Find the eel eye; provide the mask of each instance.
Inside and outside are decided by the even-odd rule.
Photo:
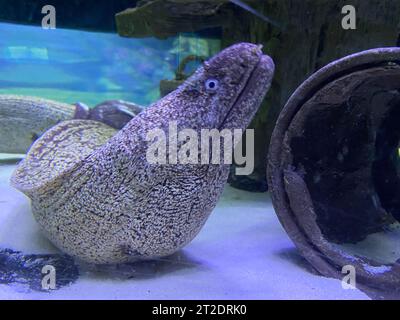
[[[219,81],[215,79],[208,79],[207,81],[206,79],[205,86],[206,90],[211,91],[216,91],[218,89],[219,85]]]

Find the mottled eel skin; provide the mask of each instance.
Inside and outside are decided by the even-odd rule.
[[[9,153],[25,154],[33,142],[48,129],[62,121],[73,119],[75,111],[75,106],[50,100],[36,97],[12,95],[0,95],[0,152]]]
[[[229,165],[224,164],[196,165],[151,165],[146,159],[146,152],[152,141],[145,141],[148,130],[159,128],[168,133],[168,127],[171,121],[177,121],[178,129],[190,128],[200,132],[202,128],[233,129],[246,128],[257,110],[271,83],[274,67],[272,60],[263,54],[259,46],[246,43],[240,43],[226,49],[208,61],[179,88],[136,116],[118,133],[100,122],[75,120],[63,122],[47,132],[33,145],[26,158],[16,170],[12,178],[12,184],[31,198],[33,214],[49,239],[64,252],[88,262],[98,264],[121,263],[142,259],[156,258],[172,254],[188,243],[197,235],[209,216],[221,194],[229,172]]]
[[[120,100],[105,101],[91,109],[82,103],[78,103],[74,105],[37,97],[14,95],[0,95],[0,153],[21,154],[25,154],[34,141],[50,128],[63,121],[74,119],[88,119],[102,122],[119,130],[144,108],[135,104]]]

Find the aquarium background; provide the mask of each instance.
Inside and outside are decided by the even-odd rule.
[[[68,103],[83,102],[90,106],[94,106],[106,100],[120,99],[146,106],[160,98],[160,81],[164,79],[174,79],[175,70],[185,56],[192,54],[208,57],[216,53],[220,47],[220,40],[200,38],[190,34],[184,34],[164,40],[159,40],[154,38],[136,39],[123,38],[114,33],[104,33],[65,29],[45,30],[40,27],[0,23],[0,94],[14,94],[38,96]],[[193,61],[186,69],[189,75],[198,65]]]
[[[315,275],[314,270],[300,255],[279,223],[268,193],[265,179],[267,148],[277,118],[288,99],[304,80],[326,64],[349,54],[377,47],[400,46],[400,0],[244,0],[255,10],[246,10],[235,1],[213,0],[198,1],[207,6],[224,1],[223,11],[218,11],[211,20],[202,6],[187,7],[183,0],[169,11],[159,11],[157,15],[142,8],[131,20],[142,21],[144,39],[139,31],[123,37],[115,22],[115,14],[136,4],[140,7],[153,0],[98,0],[50,1],[57,9],[57,30],[45,30],[40,27],[42,16],[40,9],[48,0],[0,0],[0,49],[0,94],[31,95],[69,103],[82,102],[92,107],[106,100],[121,99],[147,106],[160,98],[160,82],[164,80],[173,81],[178,66],[189,54],[208,58],[231,44],[245,41],[261,44],[275,62],[276,68],[272,87],[251,125],[255,130],[255,174],[247,180],[238,180],[232,175],[225,192],[201,233],[183,250],[175,256],[113,270],[91,270],[83,268],[80,277],[73,285],[64,287],[51,293],[53,299],[99,298],[128,299],[228,299],[359,299],[392,297],[390,293],[363,292],[359,290],[343,290],[340,281]],[[0,260],[9,255],[7,250],[19,251],[22,255],[60,253],[42,234],[32,216],[29,202],[26,197],[11,187],[9,181],[19,155],[0,155]],[[0,266],[0,299],[48,299],[48,293],[32,291],[29,286],[40,277],[30,278],[24,275],[25,269],[14,265],[14,278],[3,280]],[[385,253],[381,248],[385,244],[379,235],[374,235],[365,242],[368,246],[346,245],[347,252],[370,253]],[[341,25],[343,6],[351,3],[357,7],[357,29],[345,31]],[[194,71],[200,63],[192,61],[185,70],[186,76]],[[267,23],[268,19],[278,22],[278,26]],[[194,19],[188,15],[188,11],[201,19]],[[394,238],[398,239],[399,233],[389,233]],[[212,31],[202,30],[206,24]],[[169,21],[179,22],[174,25],[168,25]],[[161,5],[164,0],[154,0]]]

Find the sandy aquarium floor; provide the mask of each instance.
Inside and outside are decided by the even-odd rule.
[[[0,299],[369,299],[365,294],[357,290],[343,290],[339,280],[329,279],[313,274],[307,263],[299,255],[279,223],[272,206],[268,194],[259,194],[240,191],[227,186],[222,198],[200,234],[184,249],[172,257],[155,261],[142,262],[123,267],[123,272],[89,270],[84,267],[80,269],[80,275],[77,281],[60,289],[48,292],[36,291],[21,283],[0,284]],[[58,253],[58,251],[41,234],[30,212],[30,204],[26,197],[9,186],[9,178],[15,166],[12,161],[4,162],[0,166],[0,248],[8,248],[28,254]]]

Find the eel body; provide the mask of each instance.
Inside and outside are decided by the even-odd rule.
[[[123,129],[118,131],[100,122],[77,120],[65,121],[53,127],[34,143],[27,156],[18,166],[12,177],[12,184],[31,198],[33,214],[46,235],[62,251],[87,262],[98,264],[122,263],[136,260],[156,258],[170,255],[189,243],[199,232],[219,199],[229,173],[229,164],[221,162],[216,164],[151,163],[148,159],[148,150],[156,142],[147,135],[155,131],[164,133],[167,139],[173,139],[171,124],[175,124],[178,131],[189,128],[199,136],[203,129],[231,130],[247,128],[270,86],[275,66],[270,57],[263,55],[260,46],[242,42],[224,50],[206,62],[179,88],[140,113],[129,122]],[[177,152],[184,150],[187,145],[182,141],[177,144]],[[169,148],[166,152],[168,157],[174,153]]]
[[[75,114],[75,106],[54,101],[35,97],[11,95],[0,95],[0,152],[5,153],[25,154],[31,144],[47,130],[58,123],[67,120],[73,119]]]
[[[103,122],[116,129],[120,129],[144,108],[136,104],[120,100],[116,100],[106,101],[96,106],[92,109],[82,103],[68,104],[60,102],[36,97],[13,95],[0,95],[0,153],[21,154],[25,154],[35,140],[39,138],[43,133],[60,122],[73,119],[89,119]]]

